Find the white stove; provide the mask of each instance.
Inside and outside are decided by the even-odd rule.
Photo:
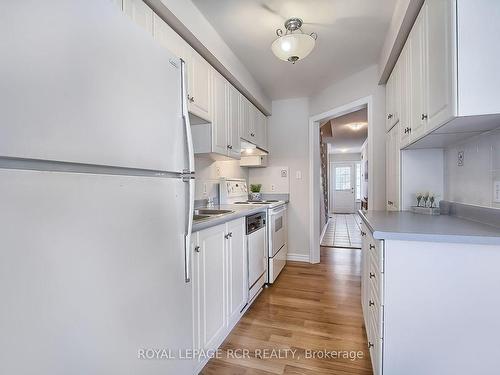
[[[246,180],[242,179],[229,179],[223,178],[220,182],[219,198],[220,204],[257,205],[263,205],[267,206],[267,234],[268,262],[267,283],[272,284],[276,279],[286,264],[287,250],[287,240],[288,236],[287,229],[287,209],[286,202],[282,200],[272,200],[252,201],[248,200],[248,190]]]

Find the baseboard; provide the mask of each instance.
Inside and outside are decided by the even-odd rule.
[[[323,242],[323,238],[325,234],[328,227],[328,226],[330,219],[328,219],[323,228],[320,236],[320,240],[319,243],[321,244]]]
[[[287,256],[287,260],[292,261],[306,262],[309,263],[310,261],[310,259],[309,254],[290,253],[288,253]]]

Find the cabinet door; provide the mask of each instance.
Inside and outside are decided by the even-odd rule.
[[[221,225],[198,232],[199,241],[198,265],[199,270],[197,276],[200,281],[199,288],[200,294],[199,299],[201,315],[200,320],[200,347],[205,350],[212,349],[216,349],[221,342],[225,335],[226,323],[225,298],[226,271],[225,266],[225,225]]]
[[[191,113],[202,119],[211,122],[211,105],[210,101],[211,97],[211,82],[212,68],[197,52],[191,49],[188,58],[188,100],[189,106],[188,108]]]
[[[153,29],[154,39],[162,46],[167,49],[180,58],[186,59],[186,55],[188,51],[188,47],[186,43],[168,24],[155,14],[154,13],[153,22]]]
[[[226,80],[219,73],[215,72],[213,73],[212,94],[212,151],[220,154],[227,155],[229,147],[226,118],[227,117],[226,96]]]
[[[426,71],[424,58],[425,44],[425,31],[426,13],[423,7],[415,22],[409,38],[409,42],[411,81],[411,110],[410,141],[420,138],[424,133],[426,124],[425,113],[426,98],[425,97],[426,90],[425,71]]]
[[[387,82],[386,87],[386,131],[388,131],[399,121],[399,117],[400,93],[400,66],[399,61],[395,66]]]
[[[228,155],[233,158],[240,159],[241,155],[240,125],[240,119],[241,117],[240,112],[239,93],[232,85],[227,82],[226,89],[227,112],[228,116],[227,121],[228,143],[230,147],[229,150]]]
[[[267,120],[265,115],[257,109],[255,109],[256,111],[255,132],[256,144],[260,147],[266,150],[267,150]]]
[[[247,262],[247,254],[245,228],[245,219],[241,218],[227,224],[227,232],[230,236],[227,242],[228,243],[226,256],[227,260],[227,324],[230,330],[241,316],[241,312],[247,302],[248,297]]]
[[[258,114],[258,110],[257,109],[254,105],[249,102],[249,118],[248,125],[249,137],[249,141],[255,144],[257,144],[258,141],[257,136],[256,129],[258,118],[257,119]]]
[[[147,6],[142,0],[123,0],[123,10],[126,15],[135,23],[145,30],[151,35],[153,35],[153,13],[152,9]]]
[[[409,134],[410,130],[411,102],[411,75],[409,69],[409,42],[404,47],[399,58],[400,72],[400,113],[399,130],[400,134],[398,147],[401,148],[405,147],[409,144],[410,140]]]
[[[455,43],[454,1],[448,0],[436,0],[432,1],[426,1],[422,9],[425,13],[426,23],[426,50],[424,63],[426,67],[426,82],[427,98],[425,116],[427,116],[427,131],[431,131],[450,120],[456,113],[456,105],[454,100],[456,89],[456,76],[454,58],[455,51],[454,47]]]
[[[400,175],[399,171],[400,159],[399,136],[400,130],[399,131],[400,124],[395,125],[386,136],[386,186],[387,210],[392,211],[399,211],[399,197]]]
[[[240,137],[245,140],[250,141],[250,124],[249,126],[250,118],[250,102],[241,94],[239,94],[240,108]]]

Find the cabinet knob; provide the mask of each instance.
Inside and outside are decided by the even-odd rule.
[[[195,246],[194,251],[198,253],[200,252],[200,246]]]
[[[374,248],[376,247],[372,244],[369,245],[370,250],[376,249]]]
[[[375,274],[370,272],[369,275],[370,278],[375,278]]]
[[[387,119],[392,119],[393,115],[394,114],[388,114],[387,117]]]
[[[374,306],[374,301],[370,300],[369,301],[369,306]]]
[[[190,103],[193,103],[195,101],[194,97],[193,97],[189,95],[188,94],[188,99]]]
[[[422,120],[427,120],[428,119],[428,115],[426,114],[422,114],[421,117]]]
[[[230,238],[231,236],[232,238],[233,233],[231,232],[228,234]]]
[[[374,344],[370,342],[368,342],[368,348],[370,349],[374,347]]]
[[[253,137],[255,136],[255,133],[253,133],[249,134]]]
[[[230,236],[229,233],[225,235],[224,236],[225,239],[229,239]]]
[[[227,148],[231,150],[233,147],[231,145],[227,145]]]
[[[361,230],[361,234],[362,236],[366,236],[366,233],[362,231]]]

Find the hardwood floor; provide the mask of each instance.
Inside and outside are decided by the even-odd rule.
[[[321,248],[321,263],[315,265],[298,262],[289,262],[277,281],[272,287],[265,289],[230,334],[221,347],[223,351],[221,358],[210,360],[201,373],[206,375],[289,374],[372,374],[360,300],[360,250],[331,248]],[[306,358],[306,354],[313,350],[319,356],[325,351],[343,351],[342,356],[360,351],[358,359],[340,358]],[[268,358],[272,352],[264,352],[265,349],[281,349],[280,353],[283,358]],[[244,358],[236,358],[236,349],[248,350],[249,355]]]

